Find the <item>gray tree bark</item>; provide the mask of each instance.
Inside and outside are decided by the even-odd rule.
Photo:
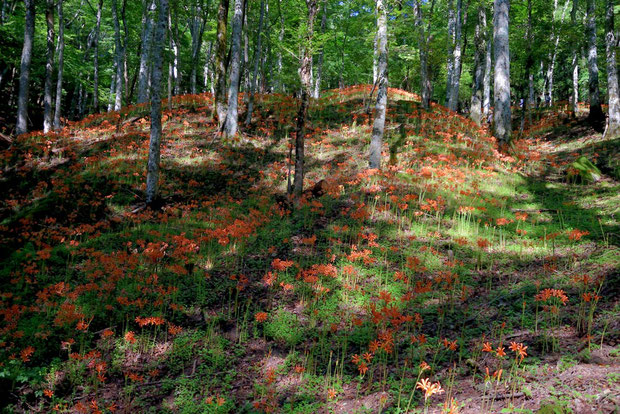
[[[220,0],[218,11],[217,29],[216,38],[215,67],[215,94],[214,101],[215,109],[214,114],[217,118],[219,127],[222,127],[225,120],[227,110],[226,105],[226,71],[227,67],[226,63],[227,43],[227,25],[229,4],[229,0]]]
[[[458,104],[460,87],[460,83],[462,60],[462,29],[463,23],[462,0],[457,0],[455,22],[455,28],[453,54],[452,75],[450,80],[448,108],[454,111],[458,111]]]
[[[265,8],[265,1],[261,0],[260,9],[259,25],[258,28],[256,45],[254,53],[254,65],[251,83],[250,85],[249,98],[246,120],[245,121],[245,125],[249,125],[251,121],[254,103],[254,95],[256,90],[257,84],[257,79],[259,70],[259,66],[261,58],[262,38],[262,31],[264,18]]]
[[[202,46],[204,32],[206,27],[206,23],[208,19],[209,1],[205,7],[202,1],[196,1],[192,5],[192,18],[189,25],[192,39],[191,60],[190,90],[192,94],[197,94],[197,76],[200,53]]]
[[[299,110],[297,116],[297,121],[295,133],[295,173],[293,185],[293,194],[298,201],[301,196],[303,189],[305,154],[304,148],[305,142],[305,124],[312,86],[312,43],[314,31],[314,24],[318,8],[318,0],[306,0],[307,10],[307,26],[301,53],[299,73],[302,87],[301,90],[301,101]],[[291,190],[289,187],[289,194]]]
[[[230,67],[230,83],[228,93],[228,108],[223,130],[226,136],[236,136],[238,125],[238,97],[240,80],[241,44],[243,16],[243,12],[244,0],[235,0],[234,7],[234,12],[232,24],[232,43]]]
[[[158,194],[158,190],[160,162],[160,151],[162,131],[161,116],[161,86],[163,62],[163,45],[165,40],[166,26],[168,15],[168,0],[159,0],[159,15],[154,39],[153,52],[152,88],[151,93],[151,125],[149,151],[147,170],[146,195],[146,201],[147,205],[152,205],[157,198]]]
[[[618,77],[618,68],[616,56],[616,51],[618,47],[618,40],[614,25],[614,0],[607,0],[606,9],[606,43],[608,98],[608,115],[606,131],[606,136],[615,138],[620,136],[620,95]]]
[[[65,45],[64,40],[64,24],[65,26],[63,11],[63,0],[58,0],[58,20],[59,24],[58,43],[58,63],[57,80],[56,91],[55,110],[53,124],[54,129],[60,129],[60,124],[62,100],[62,89],[64,65],[64,49]]]
[[[371,139],[369,155],[369,167],[375,169],[381,168],[381,161],[382,145],[385,125],[388,85],[388,60],[387,29],[387,18],[386,5],[384,0],[376,0],[377,22],[378,60],[378,90],[375,111],[375,116]]]
[[[140,62],[138,80],[138,92],[137,103],[140,104],[147,102],[149,98],[148,82],[149,78],[149,69],[151,49],[152,29],[153,21],[150,13],[155,9],[155,3],[151,0],[147,0],[145,5],[144,14],[142,20],[142,28]]]
[[[20,72],[17,119],[16,128],[16,134],[19,135],[28,132],[28,103],[30,80],[30,74],[35,25],[35,0],[24,0],[26,11],[24,37],[24,42],[22,50]]]
[[[510,0],[495,0],[494,7],[494,49],[495,64],[494,87],[494,129],[495,135],[501,145],[505,145],[510,142],[511,134],[511,113],[510,70],[509,35],[509,18]]]
[[[491,105],[491,85],[492,63],[492,49],[493,45],[492,36],[492,32],[487,32],[488,39],[487,43],[485,65],[485,69],[483,81],[484,84],[483,89],[483,114],[486,122],[490,122],[489,117]]]
[[[572,116],[575,118],[578,110],[579,92],[579,64],[578,53],[580,49],[579,44],[576,44],[573,52],[571,65],[572,69],[572,85],[571,104],[571,108]],[[578,6],[578,0],[573,0],[571,12],[571,25],[575,28],[577,23],[576,19],[576,15]]]
[[[589,89],[590,111],[588,118],[590,122],[597,124],[604,120],[604,115],[601,106],[599,87],[599,77],[596,27],[595,0],[587,0],[586,31],[586,35],[588,43],[588,58],[589,80]]]
[[[321,86],[323,70],[324,54],[324,48],[325,47],[321,46],[317,64],[317,71],[314,88],[313,96],[317,100],[320,96]],[[321,34],[325,33],[325,30],[327,18],[327,12],[326,3],[324,1],[321,22]]]
[[[55,47],[54,42],[55,33],[54,32],[54,0],[46,0],[46,10],[45,14],[47,29],[47,38],[46,61],[44,87],[44,112],[43,127],[44,133],[48,132],[52,129],[53,123],[53,103],[52,93],[53,83],[54,51]]]
[[[486,35],[487,31],[486,12],[484,6],[480,6],[478,10],[478,21],[475,29],[474,44],[475,42],[474,73],[474,84],[471,101],[470,117],[477,125],[481,125],[482,119],[482,115],[484,80],[486,57]]]
[[[417,26],[419,39],[418,41],[420,52],[420,64],[421,86],[421,91],[422,105],[425,110],[430,108],[431,85],[429,73],[428,60],[428,44],[424,27],[420,0],[415,0],[413,3],[415,18],[415,25]]]
[[[124,49],[121,40],[120,26],[119,22],[117,6],[117,0],[112,0],[112,11],[114,27],[114,33],[116,56],[116,77],[114,110],[119,111],[122,106],[124,72]]]
[[[445,102],[448,106],[451,95],[451,91],[452,81],[454,70],[454,50],[456,30],[456,16],[454,8],[454,0],[448,0],[448,45],[447,49],[448,53],[447,64],[446,96]]]
[[[96,16],[96,25],[94,35],[94,81],[93,100],[93,104],[95,113],[99,112],[99,70],[99,43],[101,20],[102,12],[103,0],[98,0],[98,6]]]

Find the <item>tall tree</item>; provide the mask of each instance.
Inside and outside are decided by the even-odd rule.
[[[415,0],[413,3],[415,18],[415,24],[418,30],[418,44],[420,52],[420,66],[421,88],[422,105],[424,109],[430,109],[430,104],[431,90],[432,86],[430,78],[428,62],[428,41],[424,27],[420,0]],[[430,24],[430,18],[429,20],[429,26]]]
[[[118,0],[112,0],[112,10],[114,29],[115,50],[116,64],[115,88],[114,89],[115,96],[114,105],[114,110],[119,111],[122,106],[124,71],[124,63],[125,55],[123,46],[121,40],[121,36],[119,19],[118,8]]]
[[[450,100],[451,94],[451,89],[454,70],[454,44],[456,36],[456,15],[454,5],[454,0],[447,0],[448,14],[448,42],[447,49],[448,55],[447,62],[447,66],[446,73],[447,71],[446,88],[446,97],[445,102],[447,106]]]
[[[455,25],[454,34],[453,50],[452,73],[451,77],[449,80],[450,84],[449,89],[448,104],[448,108],[454,111],[458,111],[458,106],[460,87],[460,82],[462,63],[462,54],[463,42],[462,38],[463,16],[463,11],[462,0],[457,0],[456,7]]]
[[[96,24],[94,34],[94,53],[93,74],[94,78],[93,95],[93,104],[95,112],[99,112],[99,104],[100,106],[99,97],[99,46],[100,30],[102,14],[103,0],[99,0],[96,13]]]
[[[511,134],[511,111],[510,72],[509,31],[509,20],[510,0],[495,0],[494,7],[494,53],[495,63],[494,86],[494,132],[501,145],[505,145],[510,142]]]
[[[232,25],[232,42],[230,68],[230,77],[228,95],[228,107],[224,124],[223,131],[227,137],[236,135],[238,126],[238,98],[241,70],[241,47],[242,27],[244,10],[244,0],[235,0],[234,7],[234,11]]]
[[[193,95],[197,93],[197,76],[199,59],[203,41],[203,36],[208,18],[208,14],[210,5],[210,0],[205,5],[203,0],[193,0],[191,7],[191,18],[189,23],[189,27],[192,40],[191,47],[191,62],[190,85],[190,91]]]
[[[35,26],[35,0],[24,0],[26,12],[25,18],[24,41],[22,50],[20,72],[17,119],[16,130],[17,135],[28,132],[28,106],[30,79],[30,74]]]
[[[249,98],[247,113],[245,123],[247,126],[251,123],[254,101],[254,96],[257,86],[257,81],[261,57],[262,39],[262,33],[263,23],[265,11],[265,1],[261,0],[260,9],[260,13],[258,29],[257,36],[256,45],[254,53],[254,65],[251,83],[250,85]]]
[[[492,50],[493,44],[492,37],[492,33],[493,28],[491,26],[490,32],[486,33],[489,40],[487,44],[484,77],[483,78],[483,114],[485,118],[487,123],[490,122],[489,116],[491,107],[491,85],[492,63]]]
[[[314,86],[313,97],[316,99],[318,99],[320,95],[322,78],[323,76],[323,66],[325,50],[324,44],[322,42],[319,54],[317,65],[316,77]],[[325,0],[322,7],[321,28],[321,34],[324,34],[326,29],[327,15],[327,5]]]
[[[473,80],[474,86],[472,91],[470,117],[476,124],[481,125],[482,117],[483,95],[483,87],[486,59],[486,35],[487,31],[486,12],[484,6],[480,6],[478,10],[478,21],[476,25],[474,43],[475,43],[474,74]]]
[[[588,43],[588,59],[589,81],[589,89],[590,111],[588,118],[593,124],[599,124],[605,118],[601,107],[599,87],[599,76],[598,61],[597,44],[596,21],[596,4],[595,0],[587,0],[586,31],[586,35]]]
[[[572,81],[571,108],[572,116],[575,117],[577,113],[578,108],[579,94],[579,60],[578,58],[581,47],[579,43],[580,42],[576,42],[573,52],[572,57]],[[578,7],[578,0],[573,0],[571,12],[571,25],[574,29],[576,26],[576,15]]]
[[[381,168],[381,159],[382,145],[385,126],[388,86],[388,68],[387,21],[386,5],[384,0],[376,0],[377,28],[378,54],[378,90],[375,111],[375,116],[371,139],[369,157],[369,168]]]
[[[618,77],[618,67],[616,55],[616,51],[619,45],[617,36],[614,25],[614,0],[607,0],[606,9],[606,47],[608,91],[608,117],[606,131],[606,135],[612,137],[616,137],[620,136],[620,95]]]
[[[314,24],[318,10],[318,0],[306,0],[307,12],[307,21],[305,35],[303,39],[300,61],[299,75],[301,82],[301,94],[300,105],[298,113],[295,134],[295,173],[293,187],[293,194],[298,199],[302,196],[303,189],[305,153],[304,154],[305,138],[305,124],[312,86],[312,45],[314,30]]]
[[[154,35],[153,54],[152,58],[153,62],[151,89],[151,125],[149,151],[147,170],[146,195],[146,201],[147,205],[152,205],[156,200],[158,196],[158,189],[160,162],[160,149],[162,132],[161,115],[161,85],[163,66],[163,47],[166,31],[166,25],[168,17],[168,0],[158,0],[159,6],[157,26]]]
[[[50,131],[53,125],[53,100],[52,96],[54,57],[54,39],[55,35],[54,30],[54,0],[46,0],[46,7],[45,16],[47,28],[47,37],[46,60],[45,72],[44,91],[44,134]]]
[[[57,66],[58,64],[57,77],[56,93],[55,110],[53,124],[54,129],[60,129],[60,121],[62,105],[62,88],[63,82],[64,60],[64,50],[65,46],[64,37],[64,31],[65,25],[63,11],[63,0],[58,0],[57,10],[58,8],[58,23],[59,27],[58,38],[58,53]]]
[[[142,22],[141,48],[138,81],[138,94],[137,103],[139,104],[147,102],[149,97],[148,88],[149,68],[151,48],[152,28],[153,22],[151,17],[151,13],[155,7],[153,0],[147,0],[144,8]]]
[[[214,116],[217,116],[218,123],[220,127],[222,126],[227,112],[226,103],[226,74],[227,66],[226,62],[227,40],[227,27],[229,4],[229,0],[220,0],[218,9],[215,58],[215,92],[214,103],[215,107]]]

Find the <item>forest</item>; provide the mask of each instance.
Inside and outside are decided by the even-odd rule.
[[[471,414],[512,413],[555,414],[618,413],[620,399],[620,3],[611,0],[0,0],[0,412],[5,413],[126,413]]]

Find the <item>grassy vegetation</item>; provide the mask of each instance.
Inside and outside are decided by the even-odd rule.
[[[286,199],[290,134],[297,103],[291,97],[272,95],[257,99],[253,125],[238,139],[222,142],[210,120],[211,96],[184,96],[165,103],[161,187],[165,204],[159,212],[139,209],[145,184],[148,129],[143,106],[90,117],[55,134],[29,133],[0,155],[3,202],[0,212],[1,271],[0,389],[6,412],[59,412],[281,413],[532,412],[579,412],[580,403],[604,411],[618,404],[618,295],[620,259],[618,221],[620,183],[603,167],[604,180],[586,185],[566,180],[566,170],[579,154],[592,158],[591,147],[618,143],[544,138],[560,120],[544,116],[509,156],[498,153],[488,131],[438,105],[424,112],[413,94],[391,89],[385,153],[392,161],[379,172],[365,169],[370,128],[364,99],[369,86],[328,93],[311,107],[307,154],[307,187],[323,179],[324,196],[308,198],[296,209]]]

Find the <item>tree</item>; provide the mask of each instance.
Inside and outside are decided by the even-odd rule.
[[[595,0],[587,0],[586,31],[586,35],[588,43],[588,59],[589,81],[589,89],[590,111],[588,120],[595,125],[600,124],[604,117],[600,102],[598,61],[597,46],[596,20],[595,5]]]
[[[52,129],[53,117],[52,92],[54,57],[54,0],[46,0],[46,9],[45,14],[47,29],[47,38],[46,61],[45,71],[44,92],[44,133],[48,132]]]
[[[487,29],[486,16],[486,11],[483,6],[480,6],[478,10],[478,21],[476,25],[474,41],[476,49],[475,48],[474,69],[474,84],[472,92],[470,116],[471,118],[476,124],[481,125],[482,120],[483,92],[483,87],[486,59],[486,33]]]
[[[388,71],[387,60],[388,56],[387,43],[387,14],[384,0],[376,0],[377,28],[378,56],[378,90],[375,111],[375,116],[371,138],[369,158],[369,168],[381,168],[381,160],[382,144],[385,125],[388,85]]]
[[[145,7],[143,14],[142,25],[141,50],[138,83],[138,95],[137,102],[138,104],[147,102],[149,97],[148,90],[148,81],[149,73],[148,73],[151,48],[152,24],[151,13],[155,6],[154,2],[151,0],[146,0]]]
[[[451,76],[448,80],[450,85],[448,89],[448,108],[456,112],[458,110],[458,106],[460,87],[460,82],[462,63],[462,28],[463,24],[462,9],[462,0],[457,0],[456,10],[454,36],[451,70]]]
[[[222,126],[227,112],[225,96],[226,90],[226,73],[227,67],[226,63],[227,35],[227,25],[229,4],[229,0],[220,0],[218,11],[216,41],[215,64],[215,91],[214,104],[215,108],[214,115],[217,117],[220,128]]]
[[[618,68],[616,55],[616,51],[618,47],[618,40],[614,25],[614,0],[607,0],[606,9],[606,46],[608,90],[608,117],[606,131],[606,135],[612,137],[620,136],[620,95],[618,77]]]
[[[158,0],[159,4],[158,19],[154,37],[153,53],[152,57],[153,61],[152,79],[151,86],[151,125],[146,187],[146,201],[147,205],[152,205],[156,200],[158,196],[158,188],[160,164],[160,149],[162,132],[161,115],[161,85],[163,66],[163,44],[165,39],[166,27],[168,16],[168,0]]]
[[[28,132],[28,106],[30,79],[30,74],[35,27],[35,0],[24,0],[26,12],[25,20],[24,39],[21,58],[17,116],[16,133],[18,135]]]
[[[254,65],[251,83],[250,85],[249,98],[247,113],[245,123],[247,125],[251,124],[252,112],[253,112],[254,96],[256,90],[257,84],[257,80],[259,68],[259,64],[261,59],[262,37],[262,30],[265,12],[265,1],[261,0],[260,9],[260,15],[257,36],[256,47],[254,53]]]
[[[58,63],[57,78],[56,93],[55,110],[53,124],[54,129],[60,129],[60,121],[62,106],[62,88],[63,82],[64,60],[64,50],[65,46],[64,37],[64,27],[65,25],[63,11],[63,0],[58,0],[57,10],[58,8],[58,23],[59,27],[58,40]]]
[[[428,62],[428,39],[427,39],[423,23],[423,19],[420,0],[415,0],[413,3],[415,18],[415,24],[418,29],[418,45],[420,52],[420,61],[421,91],[422,105],[424,109],[430,109],[430,101],[432,86],[430,78]],[[429,27],[430,25],[430,18],[429,20]]]
[[[301,196],[303,191],[304,167],[305,124],[312,86],[312,43],[314,31],[314,24],[318,8],[318,0],[306,0],[307,12],[307,19],[305,31],[305,36],[302,42],[302,49],[300,57],[300,61],[299,74],[301,82],[301,93],[300,106],[297,115],[297,120],[295,132],[295,173],[293,187],[293,194],[298,200]]]
[[[241,45],[242,27],[244,7],[244,0],[235,0],[234,7],[234,12],[232,26],[232,43],[230,69],[230,81],[228,93],[228,108],[224,124],[223,131],[226,136],[236,136],[238,125],[238,98],[241,70],[240,66],[241,54]]]
[[[94,74],[93,99],[94,112],[99,112],[99,104],[100,106],[99,97],[99,42],[101,22],[102,14],[103,0],[99,0],[96,13],[96,24],[94,34],[94,57],[93,70]]]
[[[511,134],[511,111],[510,72],[509,31],[509,20],[510,0],[495,0],[494,7],[494,52],[495,64],[494,87],[494,132],[496,137],[501,145],[505,145],[510,142]]]
[[[116,62],[116,70],[114,90],[115,95],[114,108],[115,111],[120,111],[122,104],[124,72],[124,50],[121,39],[120,27],[117,4],[118,0],[112,0],[112,11],[114,27],[115,52]]]

